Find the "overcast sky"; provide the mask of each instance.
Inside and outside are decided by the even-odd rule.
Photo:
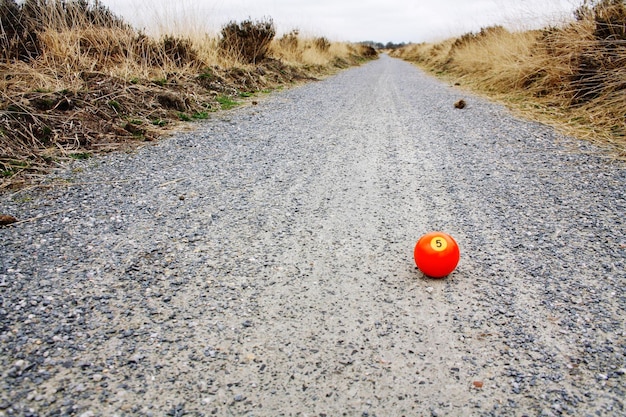
[[[501,24],[516,29],[538,28],[570,18],[574,9],[581,4],[581,0],[368,0],[101,0],[100,2],[134,25],[151,31],[159,27],[177,30],[200,30],[210,32],[218,32],[221,26],[231,20],[258,19],[269,16],[273,19],[280,34],[296,28],[309,35],[320,36],[343,41],[414,42],[431,41],[458,35],[490,25]]]

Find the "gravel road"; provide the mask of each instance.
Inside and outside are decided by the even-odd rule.
[[[273,94],[259,103],[215,116],[194,130],[131,153],[118,153],[78,162],[51,177],[59,186],[0,194],[0,211],[26,221],[0,229],[0,416],[524,416],[622,416],[626,414],[626,293],[626,165],[593,146],[560,136],[545,126],[517,119],[500,106],[449,87],[404,62],[386,57],[322,81]],[[435,229],[454,235],[462,251],[458,268],[445,280],[426,279],[415,267],[412,250],[419,236]],[[455,110],[453,103],[464,96],[467,108]]]

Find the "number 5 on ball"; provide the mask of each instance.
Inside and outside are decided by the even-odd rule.
[[[448,234],[441,232],[432,232],[422,236],[417,243],[414,250],[414,257],[417,267],[427,276],[434,278],[442,278],[450,274],[456,267],[460,258],[460,250],[455,240]]]

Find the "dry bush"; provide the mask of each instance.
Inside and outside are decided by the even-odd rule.
[[[106,28],[121,27],[129,28],[124,21],[113,14],[105,7],[96,2],[93,5],[90,1],[84,0],[25,0],[21,9],[24,21],[29,30],[34,31],[40,30],[44,28],[51,29],[63,29],[83,27],[89,25]]]
[[[464,85],[503,100],[532,116],[561,128],[568,133],[613,144],[622,157],[626,156],[626,119],[623,112],[626,107],[626,6],[622,0],[602,0],[595,2],[587,2],[576,12],[576,20],[563,26],[516,33],[511,33],[500,27],[483,29],[479,33],[466,35],[435,44],[408,45],[392,54],[416,62],[433,71],[453,78]]]
[[[221,38],[219,44],[220,50],[226,55],[234,58],[246,64],[254,64],[261,61],[266,58],[268,52],[273,39],[276,33],[272,19],[268,19],[258,21],[246,20],[239,23],[232,21],[224,26],[221,31]]]
[[[302,62],[303,46],[303,40],[300,39],[300,34],[298,29],[294,29],[272,42],[271,49],[271,55],[276,58],[286,62],[297,64]]]
[[[617,91],[623,91],[626,87],[626,5],[623,1],[605,0],[591,7],[586,5],[577,10],[577,16],[581,24],[592,29],[577,55],[576,70],[572,78],[572,83],[574,87],[572,99],[573,104],[583,104],[599,97]]]
[[[331,43],[327,41],[327,46],[324,42],[320,42],[320,40],[325,38],[310,38],[302,42],[303,46],[302,55],[301,59],[303,64],[312,66],[323,67],[328,65],[332,65],[339,60],[345,59],[349,54],[347,44],[338,42]]]
[[[37,47],[37,39],[35,34],[28,31],[21,10],[14,0],[0,0],[0,47],[2,52],[0,59],[7,61],[12,59],[23,60],[27,60],[36,55]]]
[[[163,51],[165,58],[176,66],[181,67],[192,64],[198,59],[198,54],[190,40],[173,36],[174,35],[166,35],[161,41],[161,46],[159,49]]]
[[[374,47],[368,45],[360,44],[359,44],[354,46],[354,51],[357,56],[359,56],[367,58],[372,58],[377,57],[378,53]]]
[[[323,52],[327,52],[330,48],[331,44],[329,40],[327,38],[323,37],[318,37],[313,40],[313,44],[318,51]]]
[[[26,0],[19,6],[15,0],[0,0],[0,43],[4,53],[0,58],[7,60],[17,59],[26,61],[38,57],[43,49],[39,37],[40,33],[49,30],[60,31],[88,26],[103,28],[122,28],[129,29],[128,25],[111,13],[107,8],[97,5],[91,5],[88,1],[82,0],[69,1],[51,0]]]
[[[285,50],[292,51],[297,51],[299,44],[299,29],[294,29],[280,37],[277,41],[281,48]]]

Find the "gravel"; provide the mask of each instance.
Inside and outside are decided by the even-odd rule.
[[[134,152],[100,156],[65,167],[50,178],[50,186],[0,194],[0,213],[17,217],[21,222],[0,228],[0,416],[364,416],[465,415],[488,416],[620,416],[625,414],[626,165],[587,143],[560,136],[543,125],[517,119],[500,106],[445,85],[404,62],[385,57],[325,80],[271,95],[255,105],[216,115],[193,132],[184,132]],[[427,279],[415,269],[411,251],[419,236],[433,230],[445,230],[458,240],[462,257],[457,270],[444,280]],[[463,97],[465,109],[453,107]]]

